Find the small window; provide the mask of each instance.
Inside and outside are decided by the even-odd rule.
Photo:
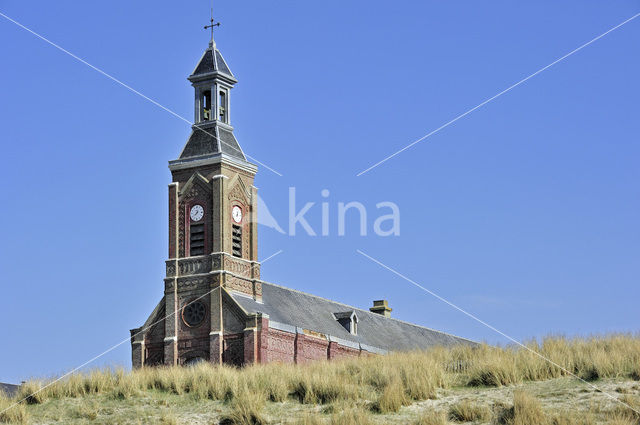
[[[232,252],[233,256],[241,258],[242,256],[242,227],[238,225],[232,224]]]
[[[204,255],[205,241],[204,223],[199,224],[190,224],[190,256]]]
[[[208,90],[203,92],[202,103],[202,116],[203,120],[211,120],[212,118],[211,107],[212,101],[211,96],[211,92],[212,91]]]
[[[226,92],[222,90],[219,93],[219,103],[218,101],[219,109],[219,120],[225,123],[227,123],[227,101]]]

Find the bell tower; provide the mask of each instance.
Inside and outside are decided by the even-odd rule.
[[[165,308],[163,361],[166,365],[187,363],[194,359],[220,363],[223,355],[223,302],[233,291],[261,302],[260,265],[257,261],[257,190],[253,184],[257,166],[248,162],[235,136],[231,121],[231,109],[230,94],[237,81],[212,38],[211,42],[188,79],[194,88],[194,121],[189,138],[178,158],[169,162],[172,179],[168,189],[169,201],[169,258],[166,262],[165,294],[164,303]]]

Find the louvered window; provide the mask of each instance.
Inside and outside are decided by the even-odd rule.
[[[233,224],[232,227],[232,254],[237,257],[242,257],[242,230],[241,226]]]
[[[190,256],[204,255],[205,239],[204,223],[200,224],[191,224],[190,229]]]

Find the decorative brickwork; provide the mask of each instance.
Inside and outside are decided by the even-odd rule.
[[[360,356],[360,351],[361,350],[343,346],[337,343],[332,341],[329,345],[328,357],[330,360],[339,358],[350,357],[356,357]]]
[[[296,334],[273,329],[269,329],[268,332],[263,332],[265,336],[267,344],[266,351],[261,355],[265,362],[295,363],[296,343]]]
[[[326,339],[302,334],[298,334],[298,338],[302,345],[302,352],[296,353],[296,363],[306,363],[310,361],[321,360],[326,360],[328,357],[328,347],[329,343]],[[299,345],[297,347],[299,350]]]

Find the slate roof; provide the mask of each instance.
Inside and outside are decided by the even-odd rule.
[[[211,124],[202,123],[192,126],[192,132],[179,158],[184,159],[219,153],[223,153],[232,157],[246,161],[246,158],[235,137],[232,131],[222,127],[215,122]]]
[[[203,55],[191,76],[192,77],[215,72],[223,74],[235,79],[225,60],[222,56],[219,50],[210,44],[209,48],[205,51]]]
[[[9,397],[13,397],[17,392],[20,387],[19,385],[8,384],[4,383],[0,383],[0,391]]]
[[[371,312],[277,285],[266,282],[262,284],[263,298],[261,303],[241,294],[231,293],[232,297],[249,313],[261,312],[268,314],[270,321],[317,332],[351,342],[358,343],[384,351],[404,351],[429,348],[440,345],[447,346],[458,344],[477,344],[469,340]],[[350,334],[336,319],[335,313],[344,312],[348,310],[354,310],[358,318],[358,335]]]

